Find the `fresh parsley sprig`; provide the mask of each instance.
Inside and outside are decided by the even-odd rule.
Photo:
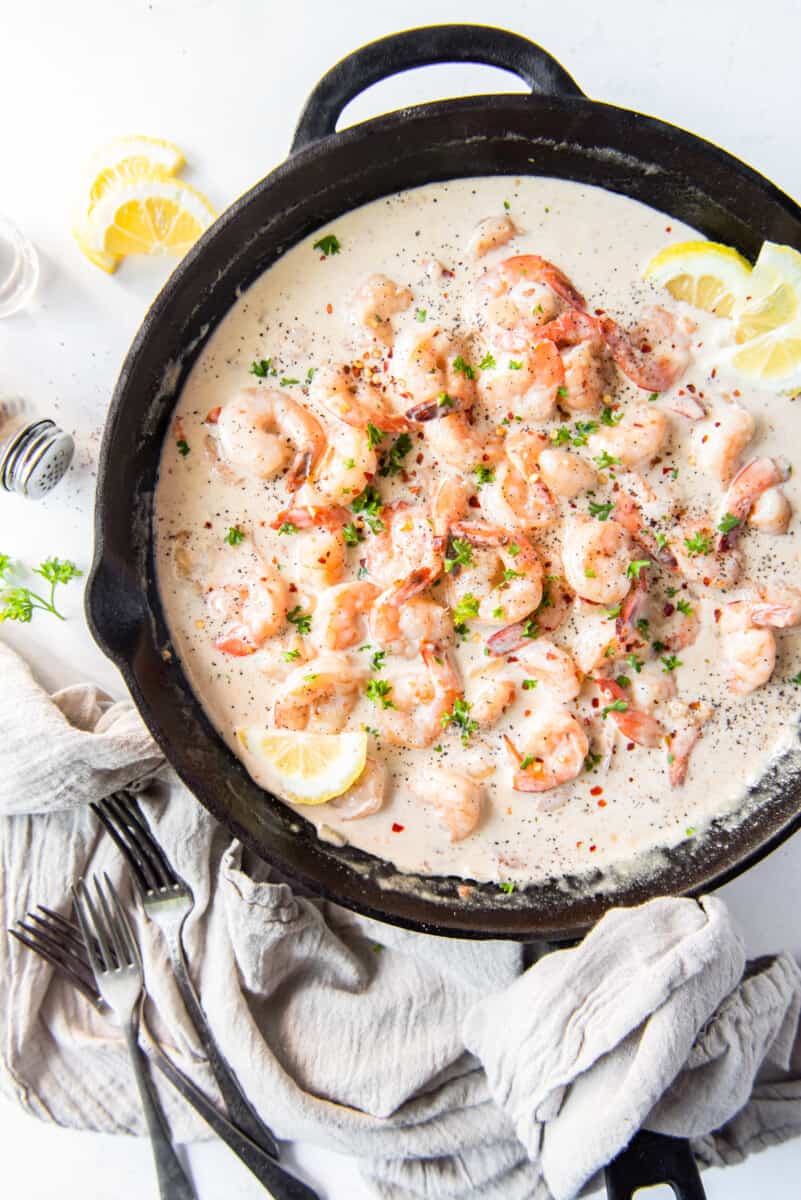
[[[55,592],[58,585],[67,583],[72,579],[80,577],[83,573],[74,562],[53,557],[46,559],[32,572],[44,579],[50,586],[49,595],[43,596],[24,586],[11,586],[9,578],[14,570],[14,565],[8,555],[0,553],[0,621],[13,620],[29,624],[36,609],[49,612],[60,620],[66,619],[55,605]]]

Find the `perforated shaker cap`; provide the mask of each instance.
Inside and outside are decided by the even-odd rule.
[[[7,491],[16,493],[31,499],[39,499],[55,487],[68,469],[74,453],[74,442],[71,436],[63,431],[51,419],[43,419],[15,431],[4,444],[0,444],[0,485]]]

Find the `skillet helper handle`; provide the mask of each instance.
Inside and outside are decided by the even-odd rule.
[[[451,24],[417,28],[385,37],[362,47],[344,58],[325,74],[310,95],[299,119],[291,149],[292,153],[335,132],[337,122],[347,104],[370,86],[400,72],[428,65],[452,63],[474,63],[505,69],[520,77],[535,93],[548,96],[583,97],[584,93],[557,60],[540,46],[517,34],[488,26]]]
[[[630,1200],[639,1189],[664,1184],[671,1186],[678,1200],[706,1200],[706,1196],[689,1143],[686,1139],[671,1137],[641,1129],[629,1144],[605,1169],[607,1200]]]

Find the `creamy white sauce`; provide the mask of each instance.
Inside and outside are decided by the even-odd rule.
[[[308,369],[351,360],[365,340],[348,316],[347,300],[369,272],[381,272],[414,292],[413,306],[394,320],[399,334],[413,329],[417,310],[425,310],[427,321],[471,333],[475,280],[486,267],[514,253],[534,252],[558,264],[596,307],[628,324],[648,302],[683,308],[641,281],[642,266],[667,242],[698,236],[693,230],[635,201],[591,187],[553,179],[492,177],[431,185],[374,202],[327,226],[341,240],[341,253],[321,260],[313,234],[288,252],[245,293],[208,340],[175,407],[190,453],[179,455],[174,432],[165,442],[156,499],[157,559],[160,589],[175,651],[209,717],[233,751],[242,754],[233,732],[241,725],[271,724],[271,707],[282,682],[272,673],[290,639],[278,638],[250,657],[232,658],[215,651],[206,603],[194,584],[174,570],[176,538],[213,572],[224,556],[247,567],[253,541],[293,579],[297,539],[273,534],[266,526],[289,501],[282,480],[228,482],[213,473],[203,450],[206,414],[255,379],[248,372],[252,361],[271,358],[291,395],[303,401]],[[801,691],[789,680],[801,669],[801,646],[791,630],[780,634],[777,664],[771,682],[744,700],[730,696],[715,617],[722,599],[709,592],[693,604],[702,615],[702,631],[695,644],[681,651],[676,678],[680,698],[715,706],[681,789],[668,785],[665,749],[640,749],[617,736],[610,766],[584,772],[560,790],[566,802],[554,811],[539,811],[536,796],[515,792],[501,734],[521,739],[527,712],[544,701],[544,689],[522,692],[500,722],[462,746],[457,733],[444,732],[439,750],[411,751],[371,745],[388,763],[392,781],[384,808],[369,818],[346,822],[331,804],[297,809],[330,839],[339,837],[394,863],[399,870],[503,881],[528,881],[600,869],[637,870],[648,852],[681,841],[740,804],[747,787],[791,741]],[[693,383],[710,411],[709,421],[734,399],[756,417],[759,429],[746,454],[794,456],[800,430],[798,403],[738,382],[724,366],[731,324],[685,308],[698,323],[691,364],[674,391]],[[410,778],[432,779],[435,765],[491,772],[484,781],[484,815],[477,830],[463,841],[452,843],[435,812],[410,789]],[[749,529],[740,539],[745,561],[742,583],[799,580],[798,478],[783,486],[795,512],[788,533],[778,538]],[[661,489],[667,468],[679,468],[677,485],[690,513],[716,512],[723,489],[692,464],[690,421],[671,414],[671,446],[643,475]],[[467,248],[474,225],[489,214],[503,214],[505,200],[520,233],[514,241],[477,262]],[[483,640],[491,630],[472,621],[472,637],[454,652],[463,676],[483,657]],[[376,710],[365,698],[349,718],[348,728],[376,725]],[[407,462],[412,486],[427,485],[428,461],[416,464],[417,442]],[[440,259],[454,274],[446,280],[429,278],[419,267],[424,258]],[[671,578],[661,578],[651,604],[656,629]],[[647,396],[621,378],[615,394],[623,405]],[[224,536],[232,525],[249,532],[242,546],[226,546]],[[401,483],[381,481],[384,496],[411,496]],[[592,687],[586,684],[575,710],[590,716]],[[553,636],[569,649],[573,627],[569,622]],[[350,551],[353,575],[364,552],[363,546]],[[585,495],[575,505],[586,512]]]

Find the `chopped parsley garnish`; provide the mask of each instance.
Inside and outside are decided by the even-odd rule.
[[[665,643],[657,639],[651,643],[652,648],[656,654],[661,654],[667,647]]]
[[[506,894],[511,894],[515,891],[515,886],[514,882],[510,881],[506,881],[499,884],[500,890]],[[508,207],[507,201],[503,203]]]
[[[368,422],[367,426],[368,444],[371,449],[379,445],[385,436],[383,432],[370,422]]]
[[[512,557],[516,557],[520,552],[520,547],[517,543],[513,542],[508,545],[508,552]]]
[[[441,721],[443,729],[452,724],[461,730],[461,738],[463,745],[467,745],[470,736],[479,729],[478,722],[469,716],[472,705],[462,698],[458,698],[454,701],[453,710],[449,713],[442,714]]]
[[[382,650],[378,650],[373,653],[371,659],[371,669],[374,671],[378,671],[383,669],[384,661],[386,657],[386,651]]]
[[[475,379],[475,371],[473,367],[465,361],[463,357],[460,355],[453,360],[453,370],[462,374],[467,378],[471,380]]]
[[[473,468],[477,483],[479,489],[485,484],[490,484],[494,482],[495,474],[494,468],[484,466],[479,464]]]
[[[486,370],[495,368],[497,365],[495,358],[491,353],[487,352],[484,356],[479,364],[479,369]]]
[[[340,253],[341,247],[341,243],[335,234],[328,234],[323,236],[313,244],[313,249],[319,249],[326,257]]]
[[[655,536],[656,545],[659,549],[663,549],[667,545],[668,541],[667,535],[662,532],[657,532]]]
[[[626,661],[636,673],[640,673],[644,664],[643,661],[638,658],[636,654],[630,652],[626,657]]]
[[[181,438],[176,441],[176,447],[181,456],[186,457],[190,452],[190,447],[188,443],[185,439]]]
[[[295,385],[299,384],[300,380],[296,378],[285,377],[281,377],[280,382],[280,386],[286,386]]]
[[[448,393],[444,391],[437,396],[437,402],[439,407],[453,408],[455,403],[454,398],[449,395]]]
[[[362,724],[362,728],[367,734],[372,736],[376,738],[380,738],[380,731],[375,728],[365,724]]]
[[[237,525],[229,528],[224,540],[228,544],[232,546],[237,545],[244,541],[245,533]]]
[[[354,523],[350,522],[343,526],[342,532],[346,546],[356,546],[363,538],[362,530]]]
[[[642,570],[651,566],[650,560],[634,560],[628,564],[626,571],[626,576],[631,579],[638,579]]]
[[[645,639],[649,636],[649,621],[645,618],[638,618],[635,623],[638,631]]]
[[[503,578],[504,582],[510,582],[516,578],[524,578],[524,573],[506,567],[503,572]]]
[[[620,615],[621,609],[621,603],[618,604],[606,610],[605,614],[607,619],[611,620],[615,619]]]
[[[535,639],[539,637],[539,630],[537,622],[532,618],[528,618],[524,623],[522,630],[522,636],[531,639]]]
[[[425,322],[427,315],[427,310],[417,308],[415,315],[417,321],[421,323]]]
[[[679,473],[679,469],[675,467],[670,470],[670,474],[671,480],[676,481],[678,477]]]
[[[698,532],[690,537],[685,537],[684,542],[688,553],[693,556],[698,555],[707,555],[711,552],[713,547],[711,538],[702,532]]]
[[[303,676],[304,682],[312,683],[319,677],[319,673],[309,673]]]
[[[569,428],[566,426],[560,426],[558,429],[551,431],[550,438],[556,446],[560,446],[570,444],[571,440],[571,436]]]
[[[801,686],[801,671],[794,676],[790,678],[789,682],[797,686]]]
[[[677,609],[687,617],[691,617],[694,611],[690,603],[686,599],[682,598],[676,602]]]
[[[684,664],[678,659],[678,657],[672,654],[666,656],[662,656],[661,661],[663,665],[663,672],[668,674]]]
[[[306,384],[311,384],[313,380],[316,373],[316,367],[310,367],[307,371],[305,379]]]
[[[618,685],[622,687],[626,687],[630,686],[631,682],[630,678],[623,674],[621,674],[616,677],[616,681]]]
[[[604,449],[601,454],[594,457],[593,461],[600,470],[604,470],[616,466],[620,465],[621,460],[617,457],[611,455]]]
[[[369,485],[351,504],[351,509],[354,513],[361,514],[373,534],[382,532],[385,527],[379,516],[383,508],[383,502],[379,492],[373,485]]]
[[[520,771],[526,771],[535,761],[535,756],[530,754],[526,754],[520,762]]]
[[[296,627],[299,634],[304,636],[310,632],[311,624],[311,614],[303,612],[298,604],[287,613],[287,620]]]
[[[557,396],[562,399],[567,398],[568,394],[568,390],[566,386],[560,385],[557,389]]]
[[[590,515],[601,521],[608,520],[615,505],[613,501],[598,502],[590,501],[589,506]]]
[[[346,470],[351,470],[355,468],[355,460],[352,458],[348,458],[344,460],[344,466]]]
[[[280,526],[278,530],[279,535],[291,535],[299,532],[299,527],[291,522],[285,521]]]
[[[587,567],[584,572],[585,578],[591,579],[595,579],[597,576],[596,572],[591,568]]]
[[[410,452],[413,446],[412,439],[408,433],[402,432],[386,454],[381,455],[378,472],[381,477],[394,476],[400,473],[403,468],[403,460]]]
[[[467,632],[465,622],[470,619],[475,618],[478,614],[479,606],[479,602],[475,596],[471,593],[466,593],[457,603],[453,609],[453,615],[454,625],[457,631],[461,633]]]
[[[522,361],[512,360],[510,359],[508,364],[509,370],[521,370],[523,365]]]
[[[385,680],[373,679],[367,683],[365,694],[367,698],[374,704],[379,704],[383,710],[396,707],[390,698],[392,690],[392,684]]]
[[[511,208],[510,203],[508,200],[504,200],[503,203],[504,209],[508,211]]]
[[[499,606],[493,610],[492,615],[493,619],[501,620],[505,619],[505,611],[503,607]]]
[[[613,426],[618,423],[623,419],[624,414],[622,410],[616,410],[606,404],[603,409],[600,418],[600,423],[605,426]]]
[[[538,684],[538,680],[530,678],[527,678],[522,681],[522,686],[523,690],[532,690],[536,688]]]
[[[724,534],[728,534],[740,525],[740,519],[729,512],[723,514],[717,525],[717,530]]]
[[[648,398],[648,402],[656,402],[659,398],[659,393],[653,391]]]
[[[453,556],[445,558],[444,563],[446,572],[451,573],[456,566],[469,566],[472,562],[472,547],[469,541],[461,539],[453,539],[451,545]]]
[[[292,649],[294,650],[282,651],[282,657],[284,661],[289,662],[297,660],[300,656],[300,651],[296,649]]]
[[[576,421],[574,424],[574,431],[572,437],[572,444],[577,447],[585,445],[588,437],[590,435],[598,430],[598,423],[595,421]]]
[[[272,367],[272,358],[268,358],[252,362],[248,372],[257,377],[262,378],[266,377],[271,373],[276,374]]]
[[[584,763],[584,769],[587,771],[592,771],[601,761],[601,755],[597,754],[596,752],[590,751],[585,758]]]
[[[626,713],[628,709],[628,705],[626,701],[621,699],[617,699],[608,705],[604,706],[601,711],[601,715],[604,720],[610,712]]]

